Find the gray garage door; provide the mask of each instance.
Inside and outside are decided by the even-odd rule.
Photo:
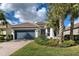
[[[35,30],[16,30],[15,33],[15,39],[33,39],[35,36]]]

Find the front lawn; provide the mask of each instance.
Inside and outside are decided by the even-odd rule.
[[[79,56],[79,45],[65,48],[52,47],[48,47],[40,45],[34,42],[32,42],[30,43],[17,51],[14,53],[10,55],[13,56]]]

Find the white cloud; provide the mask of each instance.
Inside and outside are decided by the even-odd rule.
[[[11,20],[7,19],[7,23],[8,22],[11,24],[13,24]]]
[[[72,24],[68,24],[67,27],[68,27]]]
[[[14,17],[18,18],[22,16],[19,15],[21,14],[20,11],[17,11],[14,16]]]
[[[0,9],[5,9],[6,5],[6,3],[2,3],[4,4],[1,4]]]
[[[36,6],[34,6],[30,9],[33,11],[30,12],[35,13],[36,13]]]
[[[18,20],[23,23],[24,21],[25,23],[25,20],[21,18]]]
[[[43,9],[38,10],[37,15],[40,17],[45,15],[46,13],[46,8],[41,8]]]
[[[2,3],[0,7],[0,9],[5,10],[3,11],[8,11],[12,10],[11,5],[11,4],[6,3]]]
[[[45,19],[46,19],[46,8],[42,7],[44,8],[40,8],[42,9],[38,10],[37,15],[39,20],[42,21]]]
[[[79,18],[77,18],[77,19],[74,23],[74,24],[79,23]]]

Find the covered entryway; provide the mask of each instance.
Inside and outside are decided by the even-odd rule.
[[[35,37],[35,30],[15,30],[15,39],[34,39]]]

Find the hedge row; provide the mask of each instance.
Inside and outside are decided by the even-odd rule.
[[[74,37],[73,36],[74,40],[79,40],[79,35],[73,35]],[[70,35],[65,35],[64,38],[66,40],[70,39]]]
[[[0,35],[0,42],[9,41],[13,39],[13,36],[11,35]]]
[[[35,42],[41,45],[49,46],[54,47],[68,47],[76,45],[76,42],[73,40],[64,40],[64,42],[60,44],[59,41],[60,43],[59,39],[48,39],[44,36],[41,36],[37,38],[36,37]]]

